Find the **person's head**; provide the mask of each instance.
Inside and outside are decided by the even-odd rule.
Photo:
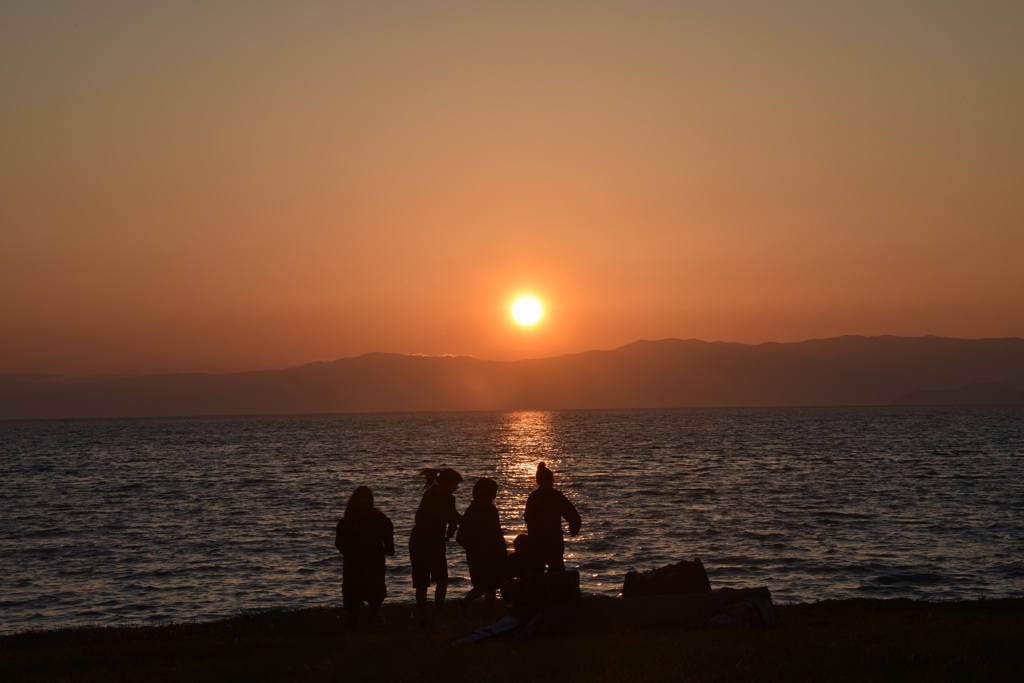
[[[472,495],[474,500],[486,503],[492,502],[496,497],[498,486],[496,482],[492,478],[486,477],[482,477],[477,480],[472,489]]]
[[[522,533],[516,536],[512,543],[514,551],[517,553],[525,553],[528,547],[529,539],[528,534]]]
[[[543,488],[550,488],[554,486],[554,473],[548,468],[544,462],[540,462],[538,465],[536,475],[536,479],[538,487]]]
[[[437,485],[445,491],[450,493],[455,491],[463,479],[462,475],[454,469],[446,468],[440,471],[437,477]]]
[[[374,508],[374,499],[373,494],[370,488],[366,486],[359,486],[354,490],[349,499],[344,514],[345,517],[367,513]]]
[[[442,469],[426,468],[420,472],[419,476],[425,479],[424,492],[435,485],[450,493],[454,491],[463,479],[461,475],[456,470],[449,468]]]

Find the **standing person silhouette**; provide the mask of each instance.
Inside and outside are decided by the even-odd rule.
[[[477,480],[473,488],[473,499],[464,514],[456,539],[465,550],[472,586],[471,590],[465,594],[458,604],[460,618],[464,617],[466,607],[483,594],[485,601],[485,616],[494,608],[497,588],[501,587],[506,569],[507,551],[498,511],[494,504],[498,488],[497,483],[488,476]]]
[[[444,627],[441,611],[447,590],[448,573],[445,543],[454,536],[461,519],[456,509],[454,492],[463,478],[455,469],[428,469],[419,472],[426,482],[421,501],[415,516],[415,524],[410,535],[409,546],[416,600],[422,627]],[[431,583],[435,584],[433,615],[430,609],[427,598],[427,591]]]
[[[394,555],[393,524],[387,516],[375,507],[373,493],[369,487],[359,485],[351,495],[342,518],[337,523],[335,545],[343,555],[343,603],[349,627],[354,627],[365,604],[369,605],[375,622],[381,626],[384,622],[380,608],[386,596],[385,569],[386,555]]]
[[[525,517],[529,541],[529,569],[534,572],[555,571],[564,571],[564,539],[562,525],[562,519],[568,522],[570,534],[575,536],[581,528],[581,518],[575,507],[564,494],[554,488],[554,474],[543,462],[539,462],[536,474],[538,488],[529,495],[525,510]]]

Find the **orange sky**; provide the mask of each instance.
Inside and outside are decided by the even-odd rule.
[[[113,373],[266,369],[378,351],[467,354],[496,360],[568,353],[666,337],[755,342],[860,334],[1024,337],[1024,3],[998,0],[910,2],[525,2],[268,2],[53,2],[0,4],[0,122],[0,372]],[[547,303],[547,318],[533,330],[517,329],[506,312],[513,295],[529,289]]]

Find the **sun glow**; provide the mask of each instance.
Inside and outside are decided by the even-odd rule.
[[[512,305],[511,312],[512,317],[519,325],[526,326],[532,326],[537,324],[543,316],[543,307],[540,301],[536,298],[532,296],[521,296],[515,300]]]

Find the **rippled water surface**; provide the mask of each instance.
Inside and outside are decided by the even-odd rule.
[[[475,477],[494,476],[501,486],[498,504],[508,538],[525,529],[521,515],[538,460],[545,460],[584,518],[583,532],[567,542],[568,564],[581,570],[584,593],[615,595],[626,573],[700,555],[715,587],[765,585],[783,603],[850,597],[970,598],[1024,595],[1024,407],[520,412],[17,422],[0,423],[0,450],[5,480],[0,492],[0,627],[4,632],[59,626],[215,619],[249,609],[341,604],[341,559],[333,546],[333,527],[355,485],[368,484],[396,526],[398,555],[389,559],[389,601],[410,602],[412,597],[406,541],[420,493],[419,469],[426,466],[455,466],[468,479],[456,494],[460,510],[467,506]],[[462,550],[454,543],[448,547],[454,595],[469,587]]]

